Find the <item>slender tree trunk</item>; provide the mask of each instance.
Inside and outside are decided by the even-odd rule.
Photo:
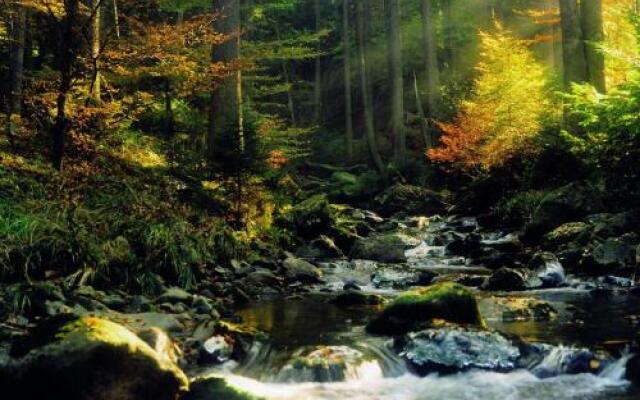
[[[563,47],[564,81],[566,90],[570,88],[572,83],[582,83],[588,81],[588,74],[583,37],[580,21],[580,11],[578,7],[577,0],[560,0],[561,22],[562,27]]]
[[[400,34],[400,6],[398,0],[388,0],[387,21],[387,35],[388,53],[389,79],[391,83],[391,117],[392,135],[394,139],[394,158],[397,166],[403,166],[406,162],[406,134],[404,124],[404,106],[402,56],[402,48]]]
[[[354,160],[354,139],[353,120],[352,97],[351,63],[351,51],[350,28],[350,0],[343,0],[342,3],[343,7],[342,20],[343,24],[342,28],[343,42],[344,74],[344,90],[345,112],[345,124],[346,138],[347,154],[350,162]]]
[[[210,157],[214,157],[214,147],[215,139],[221,135],[225,130],[232,129],[237,130],[239,135],[239,144],[242,150],[244,146],[244,138],[242,129],[241,102],[241,75],[239,71],[229,74],[222,83],[213,89],[210,108],[208,140],[208,150]],[[240,26],[240,9],[238,0],[213,0],[214,12],[219,15],[215,22],[215,29],[222,34],[231,36],[231,38],[213,49],[212,59],[213,63],[222,63],[227,64],[239,58],[240,42],[239,32]]]
[[[423,47],[425,54],[425,69],[427,89],[427,112],[430,117],[437,117],[441,100],[439,91],[440,83],[440,75],[438,61],[437,48],[435,40],[434,18],[432,10],[432,0],[421,0],[422,29]]]
[[[100,8],[101,0],[89,0],[90,11],[92,12],[91,23],[91,52],[92,68],[93,68],[90,86],[90,97],[97,105],[101,100],[101,81],[99,60],[101,49],[101,15]]]
[[[322,114],[322,67],[320,54],[317,54],[315,58],[315,67],[314,90],[314,123],[320,123]],[[315,26],[316,31],[319,32],[321,28],[321,11],[320,0],[314,0]]]
[[[420,95],[417,76],[414,71],[414,91],[416,103],[416,107],[420,121],[420,126],[422,134],[424,139],[426,151],[427,150],[434,148],[434,143],[431,130],[427,122],[427,118],[422,104],[422,100]]]
[[[294,101],[293,96],[292,84],[289,72],[289,68],[287,60],[283,60],[281,63],[281,68],[283,76],[284,81],[287,88],[286,95],[287,93],[287,106],[290,118],[290,121],[293,126],[297,125],[296,121],[296,117]],[[276,38],[278,41],[282,41],[279,24],[276,20],[275,24]]]
[[[120,26],[119,17],[118,4],[117,0],[112,0],[112,9],[113,15],[114,29],[116,38],[120,38]]]
[[[24,58],[25,44],[26,22],[26,9],[20,5],[16,5],[14,14],[12,19],[10,59],[10,97],[9,102],[10,114],[15,115],[20,115],[22,111],[22,99],[24,72]]]
[[[581,0],[581,17],[586,59],[588,71],[589,82],[601,93],[606,93],[605,71],[605,60],[604,55],[598,47],[604,40],[603,18],[602,11],[602,0]]]
[[[359,59],[359,70],[361,82],[362,101],[364,110],[364,122],[367,141],[371,157],[377,169],[386,183],[387,177],[386,170],[378,149],[374,123],[373,110],[370,83],[368,76],[367,57],[367,49],[365,33],[366,28],[364,14],[365,14],[364,3],[367,0],[357,0],[356,18],[358,45]]]

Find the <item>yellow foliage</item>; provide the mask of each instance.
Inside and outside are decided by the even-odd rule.
[[[607,87],[612,88],[628,81],[631,76],[639,57],[638,50],[638,42],[635,35],[635,30],[629,18],[629,13],[635,8],[635,0],[604,0],[603,5],[603,14],[605,35],[606,37],[604,45],[608,55],[606,58],[606,69]]]
[[[500,165],[515,155],[530,151],[533,144],[533,140],[541,130],[543,118],[551,113],[551,103],[546,89],[547,85],[544,68],[536,60],[528,46],[529,42],[518,39],[513,36],[501,26],[497,25],[496,33],[481,32],[481,48],[480,61],[477,67],[479,75],[475,83],[475,90],[471,98],[461,104],[461,110],[454,124],[441,124],[445,134],[443,139],[444,147],[430,152],[428,156],[437,161],[452,162],[465,167],[481,167],[488,168]]]

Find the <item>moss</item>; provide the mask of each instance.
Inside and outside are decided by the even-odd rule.
[[[450,282],[445,282],[403,293],[399,296],[384,309],[382,313],[366,327],[370,332],[380,334],[401,334],[430,324],[433,320],[440,319],[451,322],[463,324],[470,324],[484,326],[484,322],[479,312],[475,296],[470,290],[461,285]]]

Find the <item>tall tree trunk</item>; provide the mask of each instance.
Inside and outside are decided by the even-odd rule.
[[[240,150],[244,148],[244,139],[242,127],[241,106],[241,72],[230,73],[219,86],[213,89],[210,108],[208,140],[208,149],[210,157],[214,157],[214,143],[216,138],[227,129],[238,130]],[[240,45],[239,31],[240,27],[240,11],[239,0],[213,0],[214,12],[219,15],[215,22],[215,30],[222,34],[231,36],[231,38],[213,49],[212,59],[213,63],[221,63],[228,64],[239,57]]]
[[[386,170],[378,149],[374,123],[373,110],[370,82],[368,77],[367,44],[367,40],[365,34],[365,15],[364,2],[367,0],[357,0],[356,15],[357,35],[359,59],[359,70],[361,82],[362,101],[364,110],[364,119],[365,131],[370,154],[374,164],[386,183],[387,179]]]
[[[9,104],[10,114],[16,115],[20,115],[22,110],[22,99],[24,72],[24,58],[25,44],[26,22],[26,9],[18,3],[15,7],[14,14],[12,18],[11,35],[10,64],[10,95]]]
[[[418,113],[418,117],[420,121],[420,126],[421,130],[424,140],[425,144],[425,148],[428,150],[434,148],[434,142],[431,130],[427,122],[427,118],[423,107],[418,85],[418,81],[417,76],[414,71],[414,92],[416,103],[416,108]]]
[[[387,34],[389,77],[391,85],[391,119],[392,135],[394,139],[394,159],[398,167],[406,164],[406,134],[404,124],[404,107],[402,55],[402,48],[400,34],[400,9],[399,0],[388,0],[387,21]]]
[[[430,117],[437,117],[441,99],[439,90],[440,84],[440,77],[438,61],[437,48],[435,40],[434,18],[432,10],[432,0],[421,0],[422,29],[423,47],[425,54],[425,70],[427,89],[427,112]]]
[[[603,18],[602,11],[602,0],[581,0],[581,17],[586,59],[588,71],[589,82],[601,93],[606,93],[605,71],[605,60],[604,55],[598,47],[604,40]]]
[[[354,141],[353,120],[352,97],[351,64],[351,51],[350,28],[350,0],[343,0],[342,3],[342,34],[344,66],[344,87],[345,117],[346,144],[349,161],[353,161],[354,155]]]
[[[314,123],[320,123],[322,114],[322,66],[320,53],[315,56],[315,67],[314,90]],[[320,0],[314,0],[315,28],[318,33],[321,28],[321,11]]]
[[[65,15],[61,23],[60,60],[60,72],[61,76],[56,103],[56,114],[55,121],[51,129],[52,145],[52,164],[55,169],[62,172],[68,121],[66,114],[66,106],[68,98],[68,94],[72,86],[74,65],[77,54],[75,44],[77,37],[75,26],[78,20],[78,16],[79,0],[67,0],[65,3]]]
[[[90,97],[95,103],[99,103],[101,100],[101,81],[99,60],[101,49],[101,37],[100,33],[101,25],[101,11],[100,13],[101,0],[89,0],[90,12],[92,12],[90,27],[91,26],[90,36],[91,44],[91,52],[92,68],[93,68],[90,86]]]
[[[560,0],[561,22],[562,27],[563,47],[564,81],[566,89],[569,89],[572,83],[583,83],[588,81],[588,74],[583,37],[580,21],[580,11],[578,7],[577,0]]]

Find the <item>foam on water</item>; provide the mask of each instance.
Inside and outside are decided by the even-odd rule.
[[[331,400],[347,398],[351,400],[536,400],[544,399],[565,400],[578,399],[582,400],[607,398],[611,394],[620,394],[625,392],[629,382],[622,380],[625,359],[613,364],[599,376],[589,374],[565,375],[547,379],[541,379],[529,372],[523,370],[507,373],[482,372],[477,371],[442,377],[434,375],[422,378],[407,374],[396,378],[357,380],[337,383],[267,384],[237,376],[230,376],[229,381],[270,400]]]

